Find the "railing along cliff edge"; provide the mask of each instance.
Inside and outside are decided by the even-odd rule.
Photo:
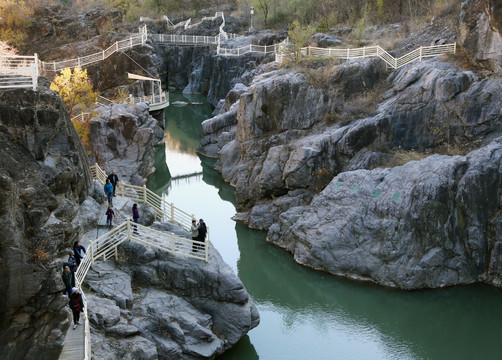
[[[124,183],[120,183],[116,190],[116,195],[127,197],[136,202],[151,206],[154,210],[156,220],[160,221],[164,221],[167,219],[180,225],[189,231],[190,229],[192,219],[195,219],[195,215],[186,213],[186,212],[176,207],[173,203],[169,203],[146,187],[145,185],[141,186],[137,186]],[[91,171],[94,178],[102,184],[106,183],[107,174],[100,168],[98,164],[91,166]]]

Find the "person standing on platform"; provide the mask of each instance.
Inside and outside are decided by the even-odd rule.
[[[198,236],[199,232],[197,224],[195,219],[192,220],[191,228],[191,232],[192,240],[197,241],[198,241]],[[192,243],[192,252],[196,252],[197,250],[197,245],[194,243]]]
[[[201,219],[199,220],[198,231],[198,241],[203,242],[203,243],[206,241],[207,229],[206,225],[203,219]],[[202,251],[203,250],[204,250],[205,245],[200,245]]]
[[[138,207],[136,203],[134,203],[132,208],[133,218],[134,223],[137,224],[139,223],[139,216]],[[137,227],[136,225],[133,225],[133,232],[134,234],[138,234]]]
[[[115,172],[116,171],[112,171],[112,172],[107,178],[111,183],[113,186],[113,197],[117,196],[116,195],[116,189],[118,185],[119,181],[118,177]]]

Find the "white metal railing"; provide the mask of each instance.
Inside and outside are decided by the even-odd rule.
[[[177,223],[189,231],[191,225],[191,221],[195,219],[195,215],[186,212],[178,208],[172,203],[168,202],[164,199],[144,186],[137,186],[124,183],[120,183],[116,190],[116,195],[127,197],[135,202],[151,206],[154,210],[156,220],[161,221],[169,220]],[[93,178],[97,180],[103,185],[106,181],[107,175],[97,164],[90,167]]]
[[[56,72],[66,68],[72,68],[84,66],[104,60],[116,52],[131,48],[138,45],[145,45],[148,35],[149,34],[143,32],[137,35],[134,35],[124,40],[118,41],[103,51],[89,55],[67,60],[47,62],[39,61],[41,72],[51,71]]]
[[[263,53],[261,54],[276,53],[276,46],[274,45],[263,46],[250,44],[250,45],[234,49],[230,48],[224,48],[218,47],[218,52],[217,50],[218,55],[231,56],[240,56],[249,53]]]
[[[100,95],[98,95],[96,99],[96,104],[102,106],[107,106],[112,105],[117,103],[112,100],[108,99]]]
[[[169,93],[166,94],[163,90],[160,95],[156,94],[157,95],[146,95],[138,97],[135,97],[131,95],[129,97],[129,104],[132,105],[144,102],[148,102],[150,107],[157,105],[159,105],[169,103]]]
[[[425,58],[456,52],[456,43],[450,44],[421,47],[406,54],[398,58],[394,57],[382,48],[377,46],[358,48],[337,49],[331,48],[305,47],[300,49],[300,54],[305,57],[320,57],[344,59],[348,59],[374,57],[379,57],[391,68],[396,69],[406,65],[416,60],[421,60]],[[293,58],[293,54],[287,50],[289,44],[287,41],[279,44],[276,54],[276,61],[281,62],[287,59]]]
[[[81,112],[81,113],[71,118],[72,121],[78,121],[76,122],[84,123],[87,116],[91,115],[91,113],[87,112]]]
[[[216,45],[218,42],[218,36],[209,36],[187,35],[165,34],[149,34],[149,36],[154,42],[161,43],[171,43],[188,44],[192,44],[196,45],[201,44]]]
[[[84,360],[91,360],[91,337],[89,320],[88,315],[87,305],[87,301],[86,297],[84,293],[81,288],[81,292],[84,305],[84,357],[85,355]]]
[[[0,88],[26,88],[31,87],[34,91],[37,87],[39,72],[39,64],[38,55],[34,53],[34,56],[6,56],[0,55]]]
[[[101,258],[105,261],[112,257],[118,258],[118,246],[127,241],[133,241],[171,253],[201,260],[208,261],[209,247],[209,238],[204,242],[178,236],[173,233],[166,233],[152,229],[149,227],[134,223],[129,219],[112,230],[97,239],[90,242],[84,257],[81,262],[75,274],[75,279],[76,285],[81,291],[84,304],[84,360],[91,360],[91,337],[89,321],[87,310],[87,300],[82,289],[82,285],[90,268],[95,261]]]

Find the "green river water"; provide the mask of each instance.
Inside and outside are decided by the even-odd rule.
[[[289,253],[265,242],[265,233],[252,230],[230,219],[235,213],[233,191],[211,167],[215,160],[201,159],[195,153],[201,134],[200,122],[210,117],[211,110],[202,96],[187,96],[177,93],[171,95],[171,102],[178,100],[203,102],[203,104],[180,107],[171,106],[165,110],[166,128],[166,145],[156,152],[156,173],[149,178],[148,187],[186,211],[204,219],[210,230],[210,240],[237,274],[256,303],[262,322],[229,351],[217,359],[224,360],[236,359],[240,360],[367,359],[415,359],[419,360],[502,359],[502,291],[488,286],[481,285],[411,292],[394,290],[363,283],[352,282],[308,269],[296,264]],[[193,175],[176,179],[176,175]]]

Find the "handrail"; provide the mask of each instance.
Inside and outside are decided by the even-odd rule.
[[[25,88],[30,87],[36,90],[39,74],[39,64],[38,55],[34,54],[33,56],[22,56],[10,55],[8,56],[0,55],[0,89],[15,88]]]
[[[396,58],[379,46],[375,46],[359,48],[335,49],[331,48],[307,47],[300,48],[300,54],[309,57],[323,57],[343,59],[348,59],[374,57],[378,57],[384,61],[391,68],[396,69],[406,65],[416,60],[421,60],[425,58],[456,52],[456,43],[442,45],[422,46],[398,58]],[[285,59],[292,57],[292,52],[288,54],[285,50],[287,47],[287,42],[286,45],[280,44],[281,53],[276,55],[276,61],[281,62]]]
[[[170,203],[152,191],[147,189],[145,185],[141,186],[137,186],[124,183],[120,183],[116,190],[116,195],[127,197],[136,202],[139,203],[151,206],[154,210],[156,220],[161,221],[169,220],[177,223],[189,231],[191,224],[191,220],[196,217],[178,208],[172,203]],[[95,164],[90,167],[93,178],[99,181],[103,186],[105,183],[108,175],[100,168],[98,164]]]
[[[104,60],[116,52],[134,47],[138,45],[145,45],[148,35],[148,33],[141,33],[120,41],[117,41],[106,49],[100,52],[68,60],[47,62],[39,61],[41,72],[51,71],[56,72],[66,68],[71,68],[80,67]]]
[[[205,242],[177,236],[173,233],[167,234],[136,223],[132,223],[130,219],[129,219],[97,239],[90,242],[86,252],[75,274],[76,287],[80,289],[84,305],[84,360],[91,360],[91,337],[88,313],[87,312],[87,300],[82,289],[82,285],[89,270],[91,265],[97,260],[102,257],[104,261],[112,256],[118,257],[117,247],[126,241],[133,241],[171,253],[201,260],[208,262],[209,258],[209,236]],[[135,231],[130,230],[135,227]]]

